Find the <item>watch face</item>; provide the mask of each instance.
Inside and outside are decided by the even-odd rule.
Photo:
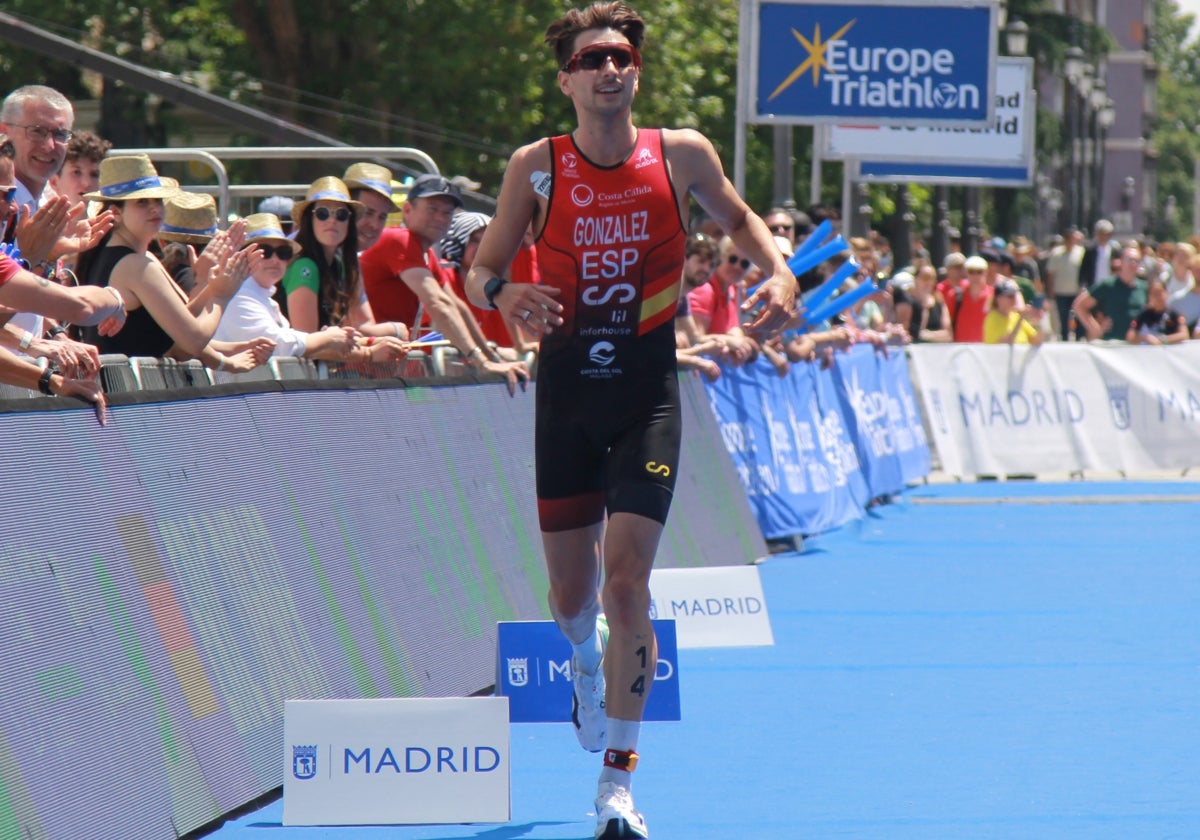
[[[494,298],[500,289],[506,282],[502,277],[497,276],[490,279],[485,283],[484,290],[484,294],[492,308],[495,308]]]

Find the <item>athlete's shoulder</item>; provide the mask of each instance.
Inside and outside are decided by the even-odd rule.
[[[674,129],[662,128],[661,132],[663,145],[669,151],[679,150],[684,151],[698,151],[702,153],[706,153],[714,148],[711,142],[703,133],[691,128]]]
[[[509,168],[516,167],[531,171],[536,168],[544,168],[549,166],[552,156],[552,139],[547,137],[522,146],[513,153],[509,162]]]

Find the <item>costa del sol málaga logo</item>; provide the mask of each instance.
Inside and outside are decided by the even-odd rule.
[[[979,108],[982,96],[978,85],[955,82],[955,54],[947,47],[900,46],[895,43],[872,43],[869,35],[851,41],[846,38],[857,22],[856,17],[843,24],[825,39],[820,22],[814,22],[811,39],[790,26],[790,32],[802,51],[803,58],[766,98],[768,102],[777,98],[809,73],[813,89],[827,86],[828,102],[831,106],[903,109],[973,110]]]

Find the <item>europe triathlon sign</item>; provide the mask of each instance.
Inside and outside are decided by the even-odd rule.
[[[742,21],[750,26],[750,122],[931,125],[981,126],[991,121],[996,60],[996,8],[993,0],[857,0],[828,0],[816,3],[799,0],[744,0]]]

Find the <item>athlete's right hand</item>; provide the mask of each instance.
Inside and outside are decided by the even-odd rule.
[[[556,299],[562,291],[557,288],[529,283],[518,283],[508,282],[495,295],[494,302],[505,318],[517,322],[522,322],[535,332],[548,334],[564,322],[560,315],[564,308]]]

